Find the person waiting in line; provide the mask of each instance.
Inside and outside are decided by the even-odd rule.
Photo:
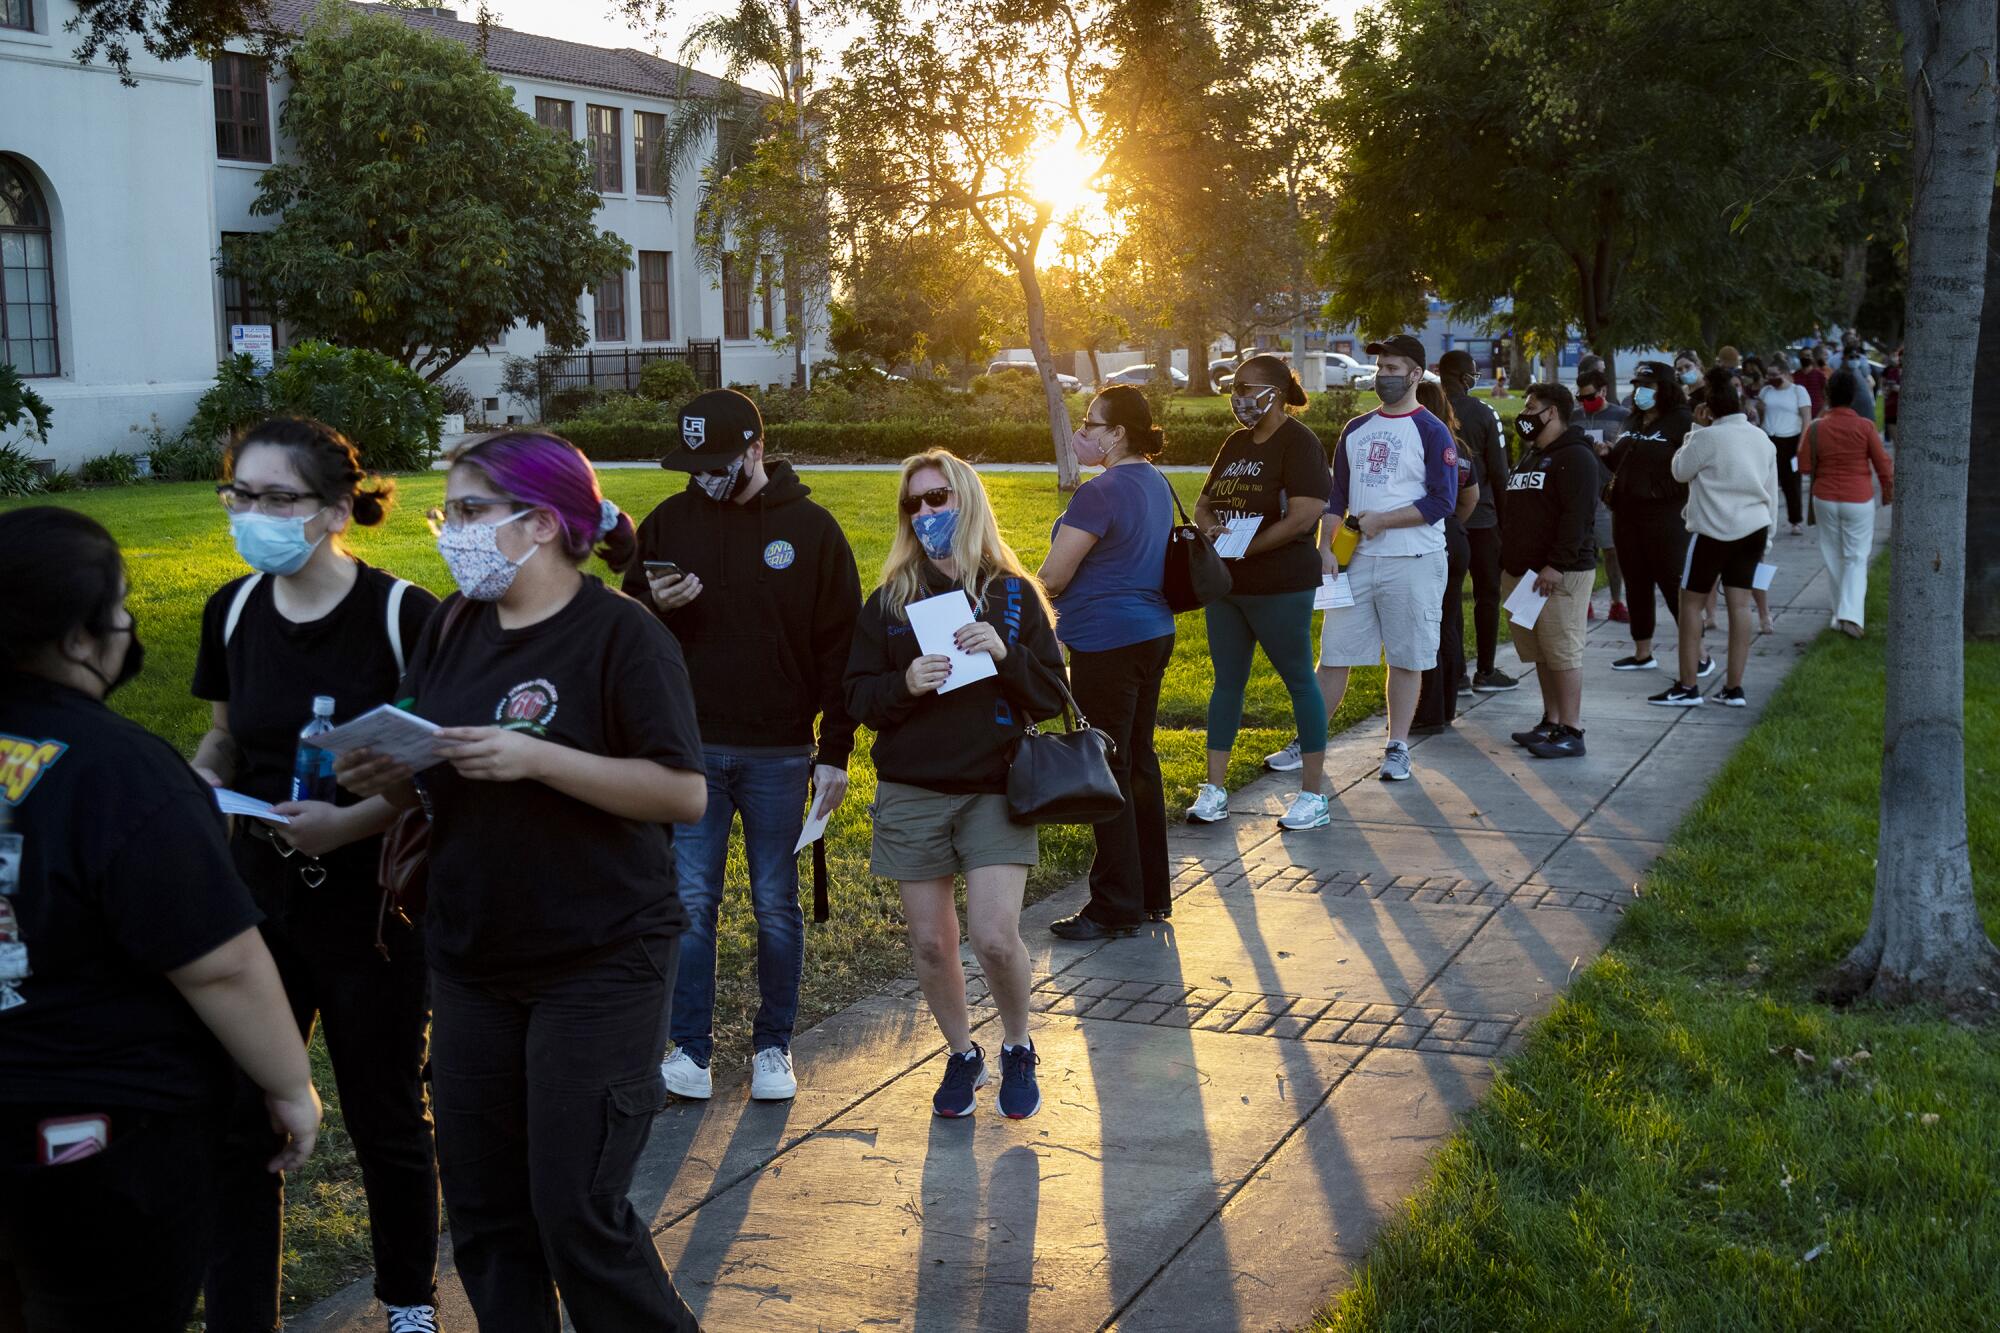
[[[1755,571],[1767,554],[1780,507],[1776,452],[1767,435],[1744,420],[1733,381],[1719,369],[1708,374],[1695,416],[1698,428],[1690,431],[1671,463],[1673,477],[1690,488],[1685,518],[1693,534],[1682,579],[1678,680],[1648,701],[1663,706],[1696,706],[1704,701],[1696,682],[1700,645],[1700,607],[1720,579],[1725,592],[1730,624],[1725,686],[1715,696],[1718,702],[1739,708],[1748,702],[1741,686],[1754,630],[1751,620]]]
[[[1417,386],[1417,401],[1450,429],[1456,446],[1459,484],[1457,506],[1445,522],[1448,562],[1447,582],[1443,602],[1437,667],[1423,673],[1412,729],[1413,734],[1439,734],[1456,719],[1457,694],[1470,691],[1465,678],[1463,591],[1469,560],[1469,544],[1464,522],[1480,501],[1479,469],[1462,433],[1462,424],[1440,384],[1425,380]]]
[[[1893,503],[1894,467],[1874,426],[1854,409],[1858,376],[1845,369],[1828,384],[1829,412],[1809,426],[1799,455],[1801,471],[1811,479],[1811,497],[1820,546],[1833,597],[1831,626],[1854,639],[1864,634],[1868,569],[1875,524],[1875,480],[1879,480],[1883,506]]]
[[[1500,601],[1500,530],[1504,520],[1503,503],[1509,463],[1498,420],[1491,407],[1471,396],[1476,372],[1471,355],[1457,348],[1439,358],[1439,377],[1457,419],[1465,451],[1473,456],[1479,485],[1478,500],[1464,524],[1468,543],[1468,568],[1474,596],[1474,627],[1476,654],[1469,685],[1474,692],[1502,692],[1518,688],[1519,681],[1496,667]]]
[[[272,1133],[260,1168],[270,1174],[303,1166],[315,1143],[321,1114],[304,1046],[258,923],[260,914],[236,872],[213,792],[166,743],[108,709],[106,697],[138,676],[144,660],[118,545],[96,521],[69,509],[31,506],[0,516],[0,775],[0,1100],[0,1328],[179,1331],[194,1307],[208,1255],[232,1059],[257,1089]]]
[[[1411,777],[1408,741],[1423,672],[1436,665],[1449,567],[1444,524],[1457,505],[1457,448],[1447,425],[1417,403],[1416,388],[1423,374],[1423,346],[1406,332],[1366,345],[1377,358],[1376,390],[1382,406],[1348,422],[1335,449],[1330,515],[1351,516],[1361,536],[1346,569],[1354,605],[1325,612],[1318,671],[1327,716],[1336,714],[1352,668],[1387,660],[1388,739],[1378,777],[1389,782]],[[1329,522],[1321,550],[1325,568],[1332,572],[1335,523]]]
[[[1900,403],[1902,368],[1901,364],[1902,350],[1900,346],[1890,352],[1882,374],[1883,386],[1883,433],[1886,443],[1892,448],[1896,443]]]
[[[669,1093],[695,1100],[711,1097],[717,930],[732,828],[739,814],[757,937],[758,1009],[753,1028],[752,1099],[789,1100],[798,1088],[790,1052],[806,944],[795,853],[811,792],[815,813],[830,813],[844,800],[854,731],[841,687],[860,601],[858,574],[850,545],[833,515],[814,501],[788,461],[766,461],[763,423],[756,405],[742,393],[722,388],[696,395],[679,412],[682,447],[662,460],[662,467],[691,474],[684,489],[662,501],[638,528],[638,559],[624,574],[624,591],[657,611],[682,648],[691,681],[706,763],[707,803],[702,820],[674,831],[678,891],[688,917],[670,1009],[671,1052],[660,1068]]]
[[[1603,370],[1593,367],[1579,371],[1572,423],[1581,430],[1600,459],[1601,482],[1608,486],[1610,475],[1607,460],[1632,412],[1611,398]],[[1612,531],[1612,514],[1601,485],[1594,513],[1593,528],[1595,545],[1602,555],[1610,598],[1609,621],[1629,623],[1630,612],[1625,600],[1625,582]],[[1594,619],[1594,608],[1589,609],[1588,619]]]
[[[651,610],[579,570],[594,551],[620,572],[635,558],[632,522],[602,495],[589,461],[570,443],[542,433],[511,430],[456,454],[446,477],[446,502],[428,517],[456,586],[414,651],[402,693],[415,713],[437,723],[440,762],[415,779],[404,765],[358,750],[335,764],[343,787],[431,813],[426,934],[433,979],[433,1092],[442,1182],[458,1270],[481,1329],[557,1333],[563,1307],[579,1331],[696,1328],[627,1192],[663,1096],[658,1063],[676,943],[686,919],[676,895],[672,828],[701,820],[708,788],[693,701],[679,647]]]
[[[1752,355],[1743,358],[1740,370],[1736,378],[1746,417],[1751,423],[1761,428],[1765,427],[1764,408],[1760,395],[1761,387],[1767,383],[1767,374],[1763,358]]]
[[[237,869],[265,917],[261,927],[304,1039],[321,1028],[368,1201],[376,1296],[385,1305],[391,1333],[421,1333],[435,1328],[439,1190],[433,1129],[423,1082],[430,1011],[422,929],[383,910],[378,876],[381,836],[398,814],[385,800],[341,801],[331,792],[290,801],[300,729],[313,715],[316,695],[333,699],[332,721],[344,722],[397,698],[404,662],[438,603],[430,593],[360,561],[343,544],[350,527],[380,525],[393,498],[394,482],[366,474],[350,441],[318,421],[277,417],[252,427],[224,453],[226,481],[218,487],[237,553],[254,570],[213,592],[204,609],[191,692],[211,705],[212,720],[195,753],[195,771],[212,783],[277,805],[287,826],[238,819],[231,847]],[[220,1204],[203,1310],[216,1333],[254,1333],[279,1327],[284,1205],[283,1177],[266,1171],[271,1133],[256,1086],[241,1079],[219,1178]]]
[[[1829,378],[1827,369],[1828,359],[1824,346],[1816,346],[1800,356],[1800,368],[1795,376],[1795,382],[1807,391],[1811,409],[1806,419],[1810,423],[1826,410],[1825,391]]]
[[[1834,377],[1843,371],[1850,372],[1856,377],[1855,394],[1852,408],[1863,421],[1872,424],[1876,422],[1876,383],[1874,367],[1866,353],[1859,334],[1850,331],[1844,335],[1838,356],[1829,370],[1828,384],[1829,388]],[[1832,405],[1829,394],[1826,410],[1831,411]]]
[[[1078,488],[1052,530],[1050,551],[1037,576],[1055,600],[1058,637],[1068,650],[1070,682],[1079,711],[1114,740],[1111,765],[1126,803],[1120,815],[1094,826],[1089,901],[1079,913],[1052,923],[1050,932],[1063,939],[1089,939],[1134,934],[1144,920],[1166,920],[1172,912],[1163,783],[1154,737],[1160,691],[1174,649],[1175,621],[1162,590],[1167,541],[1176,513],[1170,483],[1151,462],[1166,446],[1144,394],[1133,386],[1112,386],[1093,399],[1070,443],[1078,462],[1104,471]]]
[[[1613,534],[1627,588],[1633,652],[1611,663],[1616,671],[1652,671],[1660,667],[1653,650],[1657,612],[1656,589],[1673,621],[1680,616],[1680,581],[1690,537],[1682,514],[1687,498],[1686,486],[1674,479],[1670,463],[1693,424],[1678,379],[1666,362],[1642,362],[1633,373],[1633,412],[1604,461],[1609,469],[1608,502],[1613,512]],[[1703,653],[1696,667],[1700,678],[1713,674],[1715,663]]]
[[[949,1049],[932,1109],[941,1118],[968,1117],[988,1076],[985,1052],[972,1038],[953,889],[955,875],[966,877],[966,930],[1000,1015],[1002,1029],[1000,1111],[1011,1119],[1031,1117],[1039,1108],[1038,1057],[1028,1030],[1030,963],[1019,925],[1027,875],[1039,859],[1037,827],[1010,820],[1006,794],[1010,753],[1028,725],[1058,715],[1067,701],[1064,668],[1044,592],[1000,535],[989,498],[974,468],[946,450],[932,450],[905,459],[899,472],[897,524],[879,587],[867,598],[857,625],[844,683],[850,714],[876,733],[872,754],[878,778],[870,866],[872,873],[898,882],[919,983]],[[922,652],[908,613],[914,603],[945,595],[967,599],[972,619],[953,634],[960,653],[989,655],[996,673],[943,692],[953,668],[949,654]]]
[[[1807,424],[1816,415],[1811,394],[1793,379],[1788,361],[1781,356],[1768,368],[1763,382],[1756,392],[1764,414],[1762,426],[1774,445],[1779,478],[1791,532],[1796,535],[1802,531],[1802,504],[1798,456],[1801,437]]]
[[[1232,590],[1204,608],[1213,680],[1206,718],[1206,778],[1186,816],[1193,822],[1218,822],[1229,818],[1226,771],[1240,724],[1255,649],[1261,647],[1289,693],[1297,738],[1264,762],[1275,771],[1300,773],[1300,786],[1278,823],[1288,829],[1316,827],[1328,821],[1321,777],[1328,719],[1321,692],[1314,683],[1311,638],[1312,602],[1322,574],[1313,539],[1332,487],[1325,449],[1317,436],[1289,413],[1309,400],[1288,365],[1275,355],[1262,354],[1242,363],[1232,387],[1231,409],[1240,426],[1225,439],[1209,471],[1195,509],[1195,523],[1211,537],[1220,536],[1231,518],[1260,520],[1245,552],[1229,562]]]
[[[1550,383],[1530,386],[1515,427],[1528,451],[1510,478],[1510,521],[1503,533],[1503,567],[1508,595],[1525,578],[1547,599],[1530,629],[1515,625],[1510,636],[1522,661],[1535,665],[1544,715],[1537,726],[1511,736],[1537,758],[1571,758],[1585,755],[1584,731],[1581,726],[1582,665],[1588,606],[1598,565],[1593,522],[1603,475],[1592,442],[1574,421],[1575,401],[1566,386]]]

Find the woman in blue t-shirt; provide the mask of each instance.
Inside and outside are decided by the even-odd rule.
[[[1110,760],[1126,804],[1120,816],[1095,826],[1096,851],[1090,874],[1091,898],[1081,912],[1052,924],[1052,934],[1071,940],[1133,935],[1145,919],[1164,920],[1171,914],[1164,797],[1153,733],[1163,678],[1174,648],[1174,620],[1163,593],[1163,571],[1174,501],[1168,481],[1150,462],[1164,447],[1164,438],[1140,389],[1116,385],[1096,396],[1070,443],[1079,462],[1104,472],[1078,489],[1052,531],[1051,550],[1038,575],[1056,601],[1058,637],[1068,650],[1071,684],[1080,712],[1117,743]]]

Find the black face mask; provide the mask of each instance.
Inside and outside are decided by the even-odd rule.
[[[137,677],[143,668],[145,653],[144,646],[136,633],[136,620],[132,626],[113,628],[106,634],[128,633],[131,637],[127,652],[115,677],[108,677],[91,662],[85,661],[79,663],[104,684],[104,697],[108,698],[114,692]]]
[[[1539,434],[1546,421],[1546,414],[1531,416],[1524,414],[1517,417],[1515,423],[1517,431],[1524,441],[1532,443]]]

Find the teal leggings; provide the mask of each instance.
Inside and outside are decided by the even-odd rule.
[[[1317,754],[1325,749],[1328,717],[1315,677],[1311,631],[1314,591],[1309,589],[1293,593],[1227,596],[1206,607],[1206,621],[1214,684],[1207,714],[1207,748],[1212,751],[1231,750],[1240,726],[1254,649],[1260,645],[1291,697],[1302,753]]]

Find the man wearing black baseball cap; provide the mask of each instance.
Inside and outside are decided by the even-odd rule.
[[[670,1014],[673,1051],[660,1070],[670,1093],[687,1099],[710,1097],[717,924],[732,823],[740,813],[758,940],[760,1004],[754,1027],[751,1097],[784,1100],[797,1092],[789,1047],[796,1018],[804,941],[795,852],[810,788],[818,811],[830,811],[844,799],[855,724],[847,711],[841,686],[861,597],[855,557],[835,518],[815,502],[788,462],[766,463],[761,415],[747,396],[727,389],[699,393],[679,413],[680,447],[661,460],[663,468],[691,473],[685,489],[662,502],[638,528],[638,556],[625,580],[624,591],[653,607],[681,644],[693,689],[709,779],[707,813],[699,824],[676,828],[674,842],[680,896],[692,923],[683,938]]]
[[[1495,667],[1501,595],[1500,534],[1509,467],[1498,421],[1490,406],[1471,395],[1478,374],[1473,357],[1463,349],[1452,349],[1439,358],[1439,375],[1448,399],[1459,420],[1465,448],[1472,455],[1480,491],[1477,504],[1465,522],[1470,552],[1469,571],[1474,593],[1476,656],[1470,687],[1483,693],[1517,688],[1518,681]]]

